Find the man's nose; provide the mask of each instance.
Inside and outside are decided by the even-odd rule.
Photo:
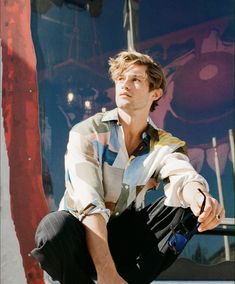
[[[125,89],[129,89],[130,85],[130,81],[127,77],[125,80],[123,80],[122,88]]]

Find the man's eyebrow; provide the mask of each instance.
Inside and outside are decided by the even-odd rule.
[[[145,80],[146,76],[146,73],[145,75],[136,73],[137,74],[134,73],[132,74],[128,74],[131,76],[135,77],[144,78]]]
[[[147,74],[137,73],[129,73],[128,76],[135,78],[141,79],[145,80],[147,78]],[[124,73],[121,74],[120,73],[118,77],[123,77],[127,75]]]

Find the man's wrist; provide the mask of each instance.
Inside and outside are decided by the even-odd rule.
[[[117,273],[116,267],[112,259],[108,260],[107,260],[102,263],[97,264],[95,265],[97,273],[98,274],[100,275],[106,273],[106,271],[113,272]]]
[[[190,205],[191,205],[197,194],[206,194],[207,192],[207,190],[202,186],[204,185],[195,182],[193,183],[188,183],[182,190],[182,197],[185,202]]]

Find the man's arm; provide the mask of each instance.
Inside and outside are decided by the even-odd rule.
[[[107,229],[105,220],[101,214],[93,214],[87,216],[83,219],[83,223],[85,228],[86,234],[86,240],[88,249],[90,254],[92,258],[97,272],[97,276],[98,284],[111,284],[109,283],[118,284],[128,284],[118,273],[116,269],[115,264],[111,255],[109,248],[107,234]]]
[[[119,284],[126,283],[118,274],[108,246],[107,235],[107,230],[106,223],[108,222],[109,214],[109,210],[105,207],[103,186],[102,179],[102,166],[98,159],[99,154],[90,139],[79,132],[83,132],[75,128],[70,133],[66,156],[65,155],[66,175],[66,190],[68,193],[66,203],[72,205],[77,212],[77,217],[83,223],[86,233],[86,241],[89,252],[96,268],[98,280],[98,284],[111,284],[109,283]]]
[[[178,152],[173,152],[175,153],[168,154],[163,160],[161,165],[162,167],[159,174],[161,179],[167,181],[164,187],[166,198],[165,204],[169,206],[184,206],[182,207],[190,206],[191,209],[195,216],[198,216],[198,220],[201,224],[198,229],[199,233],[200,232],[212,229],[219,225],[224,217],[225,212],[223,207],[219,203],[219,202],[208,193],[209,189],[208,185],[206,181],[202,176],[198,174],[190,163],[189,158],[185,154]],[[204,210],[200,215],[200,211],[204,198],[203,194],[197,189],[199,188],[205,193],[206,199]]]

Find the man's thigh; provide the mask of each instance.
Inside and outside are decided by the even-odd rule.
[[[51,212],[43,218],[38,227],[35,238],[36,240],[36,248],[32,250],[31,255],[38,260],[42,268],[50,274],[55,279],[59,280],[63,277],[71,277],[75,279],[83,277],[85,274],[95,276],[95,271],[93,263],[87,249],[85,237],[85,232],[83,226],[80,221],[68,212],[64,211]]]
[[[144,222],[140,219],[140,214],[133,209],[126,209],[121,215],[117,217],[111,218],[107,225],[109,246],[112,254],[115,260],[119,262],[122,261],[127,262],[135,260],[139,254],[139,250],[141,243],[143,232],[143,226],[146,226]]]
[[[149,283],[155,279],[160,272],[164,270],[175,261],[178,256],[167,248],[167,241],[172,228],[176,225],[190,209],[177,208],[164,205],[164,197],[155,201],[150,205],[140,211],[136,211],[132,209],[128,209],[118,217],[111,220],[108,224],[108,232],[110,249],[117,267],[124,278],[129,280],[128,283]]]

